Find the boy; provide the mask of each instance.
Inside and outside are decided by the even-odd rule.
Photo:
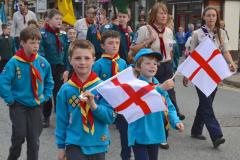
[[[9,24],[2,24],[2,28],[3,32],[0,36],[0,73],[3,69],[3,68],[5,65],[14,54],[16,51],[16,47],[15,49],[13,37],[10,36],[10,33],[11,29]]]
[[[121,40],[119,52],[120,57],[126,61],[127,61],[129,49],[131,44],[131,40],[133,39],[134,34],[130,26],[128,26],[128,22],[129,22],[131,16],[130,15],[130,10],[126,8],[119,8],[117,17],[119,21],[119,25],[112,23],[112,25],[105,25],[105,28],[114,30],[119,32],[121,36]]]
[[[146,160],[144,159],[157,160],[158,158],[158,148],[160,143],[166,142],[166,138],[164,126],[163,116],[163,112],[157,112],[150,114],[141,118],[136,121],[129,124],[128,127],[128,134],[129,146],[132,146],[135,158],[135,160]],[[162,96],[163,101],[167,108],[168,108],[169,120],[172,127],[179,130],[180,132],[184,130],[184,126],[180,121],[177,115],[175,108],[172,103],[166,91],[163,90],[159,87],[157,79],[154,76],[157,71],[158,61],[162,60],[162,55],[158,52],[154,52],[150,49],[143,48],[139,51],[134,58],[135,66],[135,71],[137,72],[138,78],[152,84],[155,88]]]
[[[41,35],[38,28],[27,27],[21,31],[20,36],[20,42],[23,48],[17,51],[15,55],[11,58],[0,75],[0,95],[5,101],[8,104],[10,112],[10,117],[12,124],[12,135],[11,140],[12,144],[10,148],[9,153],[8,160],[18,159],[21,153],[21,148],[26,138],[27,142],[27,159],[38,160],[39,143],[39,139],[42,129],[42,116],[41,107],[44,102],[51,98],[54,84],[51,71],[50,64],[46,60],[46,59],[37,54],[41,37]]]
[[[93,67],[93,71],[98,74],[99,77],[103,80],[105,80],[115,75],[123,70],[127,68],[127,66],[126,61],[119,57],[118,50],[119,52],[120,38],[120,34],[116,31],[110,30],[108,31],[107,31],[102,34],[101,44],[102,48],[106,51],[102,54],[102,58],[101,58],[94,63]],[[119,129],[121,142],[121,148],[122,146],[121,155],[122,159],[129,159],[131,155],[131,150],[128,146],[127,131],[127,127],[128,125],[126,121],[122,115],[118,115],[117,117],[116,124],[117,128]]]
[[[119,72],[127,68],[127,66],[126,61],[121,58],[120,57],[118,53],[120,44],[120,35],[117,31],[109,30],[102,34],[101,42],[101,46],[105,52],[104,52],[99,60],[97,60],[93,66],[93,69],[96,74],[103,80],[105,80],[115,75]]]
[[[51,99],[47,102],[45,104],[43,108],[43,127],[47,129],[50,125],[50,118],[52,111],[53,106],[55,106],[56,100],[56,96],[63,82],[62,78],[63,74],[64,71],[67,70],[68,64],[67,41],[67,35],[62,33],[61,34],[60,29],[62,25],[62,16],[61,12],[55,9],[50,9],[47,13],[46,22],[44,26],[45,27],[41,29],[41,33],[42,37],[40,44],[39,54],[44,55],[44,56],[50,64],[51,65],[52,73],[54,81],[53,100],[53,104]]]
[[[67,83],[63,84],[57,95],[56,127],[55,133],[56,139],[56,143],[59,149],[58,156],[59,160],[62,160],[66,158],[69,160],[77,160],[88,159],[105,160],[105,152],[107,152],[110,141],[110,137],[108,128],[108,124],[113,123],[115,117],[115,113],[113,110],[99,94],[95,92],[91,93],[87,91],[101,82],[100,78],[91,70],[95,59],[94,55],[95,53],[94,46],[89,41],[83,40],[76,40],[70,44],[69,51],[69,59],[74,71],[74,72],[71,78]],[[83,101],[78,98],[81,93],[87,100]]]

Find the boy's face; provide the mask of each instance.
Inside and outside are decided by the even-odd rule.
[[[48,20],[49,25],[55,29],[60,29],[62,25],[62,16],[58,14],[54,15],[51,19]]]
[[[9,27],[11,26],[7,26],[7,28],[3,29],[3,34],[6,35],[10,35],[11,28]]]
[[[76,38],[76,30],[74,29],[69,29],[68,32],[68,39],[71,41],[69,42],[73,42]]]
[[[119,24],[123,26],[126,26],[129,20],[130,20],[128,14],[120,13],[118,15]]]
[[[152,79],[150,78],[154,77],[157,72],[157,60],[156,58],[148,57],[143,57],[143,59],[140,66],[136,66],[136,70],[137,70],[141,73],[139,74],[147,78],[148,79]]]
[[[92,69],[92,66],[95,60],[95,56],[94,58],[92,54],[92,51],[89,49],[76,48],[73,52],[72,57],[70,59],[70,63],[72,66],[77,75],[81,76],[85,76],[90,74]]]
[[[118,53],[120,44],[120,39],[118,38],[114,38],[110,37],[106,39],[104,43],[103,48],[107,54],[109,54],[113,55],[117,53]]]
[[[29,55],[36,53],[37,53],[37,52],[39,48],[40,40],[34,39],[28,39],[26,42],[22,41],[21,40],[21,44],[23,48],[25,53]]]

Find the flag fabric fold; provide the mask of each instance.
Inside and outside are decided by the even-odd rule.
[[[155,112],[166,110],[166,108],[162,100],[161,94],[156,91],[151,85],[144,81],[137,79],[133,72],[132,66],[128,68],[119,73],[111,78],[101,83],[96,89],[106,100],[114,109],[118,113],[123,115],[127,121],[129,123],[133,122],[142,117],[148,114]]]
[[[229,69],[228,65],[225,60],[220,50],[218,49],[210,38],[206,37],[206,39],[198,45],[195,49],[182,64],[178,67],[177,72],[179,72],[189,79],[192,83],[196,86],[208,97],[215,89],[220,82],[224,79],[232,75],[232,73]]]
[[[58,0],[58,7],[59,11],[63,14],[63,21],[73,26],[74,26],[75,22],[76,22],[76,18],[74,12],[72,2],[72,0]]]

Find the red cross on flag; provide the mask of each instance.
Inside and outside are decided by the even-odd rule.
[[[162,100],[161,94],[156,91],[151,85],[144,81],[137,79],[133,72],[132,66],[128,68],[109,79],[103,82],[98,86],[96,88],[98,91],[115,110],[115,111],[124,116],[128,123],[133,122],[142,117],[148,114],[155,112],[166,110],[166,108]]]
[[[219,83],[220,82],[225,78],[231,76],[232,74],[220,50],[218,49],[210,38],[206,37],[206,39],[198,45],[195,49],[181,65],[179,66],[177,71],[181,73],[186,77],[196,86],[208,97],[215,89]]]

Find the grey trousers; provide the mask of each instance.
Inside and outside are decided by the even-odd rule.
[[[66,154],[67,160],[105,160],[105,155],[104,151],[103,153],[99,153],[91,155],[84,155],[82,152],[80,147],[75,145],[67,145],[66,150]]]
[[[42,113],[40,105],[33,108],[32,108],[25,106],[16,102],[14,104],[9,107],[10,118],[12,123],[12,127],[11,146],[9,152],[8,160],[16,160],[20,157],[22,145],[26,138],[27,144],[27,160],[38,160],[39,144],[39,138],[42,131]]]

